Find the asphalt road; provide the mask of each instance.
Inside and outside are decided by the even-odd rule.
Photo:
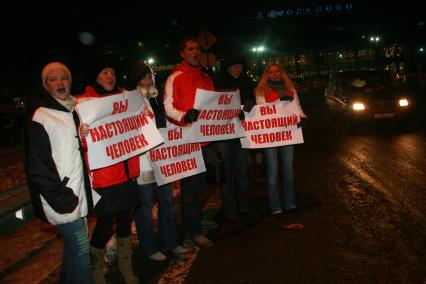
[[[260,222],[243,231],[215,240],[215,246],[209,249],[202,249],[188,274],[185,283],[426,283],[426,177],[426,157],[425,153],[426,133],[419,123],[413,124],[405,131],[393,126],[391,121],[377,123],[352,132],[330,122],[323,108],[307,110],[309,118],[309,127],[304,131],[305,143],[296,147],[295,158],[295,174],[299,214],[287,216],[281,219],[269,216],[266,208],[265,183],[252,183],[251,200],[254,211],[264,217]],[[288,228],[289,224],[302,224],[304,228]]]

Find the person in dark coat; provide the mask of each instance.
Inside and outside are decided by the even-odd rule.
[[[222,166],[225,169],[217,169],[226,175],[218,175],[220,188],[221,202],[221,206],[217,220],[220,223],[235,221],[238,212],[243,215],[251,215],[247,196],[248,194],[249,182],[247,169],[249,150],[242,148],[239,139],[219,141],[215,143],[219,153],[219,158],[223,161]],[[214,86],[216,91],[230,91],[239,90],[244,112],[250,112],[255,104],[254,89],[254,84],[247,76],[246,71],[246,60],[244,55],[239,51],[234,51],[230,50],[224,57],[221,67],[220,76],[214,80]],[[239,119],[244,119],[244,114],[242,111]]]

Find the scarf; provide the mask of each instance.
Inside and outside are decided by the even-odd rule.
[[[158,94],[158,90],[153,86],[151,86],[148,90],[142,87],[138,86],[138,88],[144,97],[148,99],[149,100],[151,98],[156,98]]]
[[[288,95],[286,86],[284,82],[285,81],[279,80],[281,81],[273,81],[269,80],[267,84],[269,88],[273,89],[273,90],[278,92],[280,98]]]
[[[75,102],[75,98],[73,96],[69,95],[65,100],[61,100],[56,98],[52,96],[54,99],[68,110],[71,112],[74,110]]]

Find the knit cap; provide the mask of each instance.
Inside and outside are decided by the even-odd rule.
[[[221,69],[225,70],[232,65],[241,64],[244,66],[245,66],[247,62],[245,57],[243,53],[241,51],[237,50],[231,50],[224,54],[223,58],[223,62],[221,68]]]
[[[117,69],[117,65],[113,59],[109,57],[96,57],[90,62],[88,62],[86,69],[80,74],[76,81],[75,87],[81,91],[79,92],[84,92],[85,86],[93,86],[95,83],[99,74],[100,74],[102,70],[108,67],[114,69],[115,73],[119,75],[119,70]]]
[[[142,61],[139,61],[133,65],[129,73],[129,87],[132,88],[136,87],[139,81],[143,79],[147,74],[153,74],[153,71],[150,66],[147,65],[147,64]]]
[[[87,82],[87,83],[91,83],[95,82],[98,76],[102,71],[103,69],[108,68],[108,67],[114,69],[116,73],[118,71],[115,63],[112,59],[108,58],[97,58],[96,61],[92,62],[89,67],[86,74],[85,78]]]
[[[46,83],[47,77],[50,72],[50,71],[60,69],[58,70],[63,70],[68,76],[71,83],[71,79],[72,81],[71,73],[67,66],[60,62],[51,62],[44,67],[41,74],[41,78],[43,87],[47,89]]]

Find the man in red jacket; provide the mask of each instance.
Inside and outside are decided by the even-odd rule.
[[[209,76],[201,70],[200,61],[200,46],[196,38],[186,38],[181,41],[178,46],[180,55],[183,59],[180,65],[175,68],[173,73],[168,78],[166,82],[164,98],[164,105],[168,121],[170,123],[181,126],[187,126],[196,121],[198,117],[199,111],[193,108],[197,89],[214,90],[212,82]],[[202,202],[203,192],[206,176],[204,173],[181,179],[182,194],[183,221],[187,235],[186,237],[199,247],[212,247],[212,242],[201,234],[202,208]]]

